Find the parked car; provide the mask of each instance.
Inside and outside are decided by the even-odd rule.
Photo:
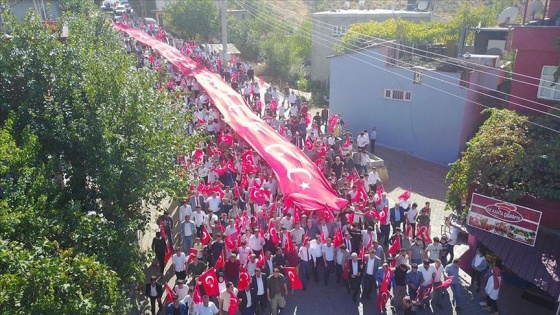
[[[120,4],[124,6],[125,6],[127,14],[131,14],[133,11],[133,10],[130,4],[127,0],[123,1],[121,1]]]
[[[126,13],[127,11],[126,12],[126,7],[123,5],[117,5],[114,10],[114,12],[116,16],[120,16]]]

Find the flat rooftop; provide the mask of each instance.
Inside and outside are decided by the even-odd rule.
[[[426,11],[416,11],[394,10],[380,9],[368,10],[350,9],[346,10],[342,9],[336,9],[338,10],[324,11],[311,14],[315,17],[322,17],[335,16],[339,17],[348,16],[380,16],[403,17],[428,17],[432,15],[432,12]]]

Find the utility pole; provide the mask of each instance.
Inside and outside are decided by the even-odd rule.
[[[226,67],[229,61],[229,60],[227,52],[228,38],[227,31],[227,19],[226,0],[221,0],[220,2],[221,6],[220,9],[221,13],[221,17],[222,39],[222,67]]]

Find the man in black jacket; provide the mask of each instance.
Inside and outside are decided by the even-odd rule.
[[[255,274],[252,279],[250,286],[250,290],[252,293],[254,309],[255,314],[257,315],[261,314],[267,305],[267,294],[266,296],[267,288],[267,275],[262,272],[260,268],[256,268]]]
[[[151,275],[151,282],[146,284],[145,292],[146,298],[147,296],[150,300],[151,308],[151,314],[154,315],[156,314],[155,309],[156,305],[155,304],[157,299],[158,305],[158,309],[162,309],[162,303],[161,298],[163,294],[163,286],[156,281],[156,276]]]
[[[240,302],[239,307],[239,309],[242,315],[254,315],[255,297],[252,290],[248,287],[244,290],[240,290],[237,295],[238,298]]]
[[[165,257],[167,249],[167,246],[165,240],[161,235],[161,232],[157,231],[152,243],[152,250],[154,251],[159,264],[161,274],[163,275],[164,274],[165,262]]]

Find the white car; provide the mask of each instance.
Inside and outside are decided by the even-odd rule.
[[[126,13],[126,7],[123,5],[117,5],[114,10],[115,15],[118,16],[122,15]]]

